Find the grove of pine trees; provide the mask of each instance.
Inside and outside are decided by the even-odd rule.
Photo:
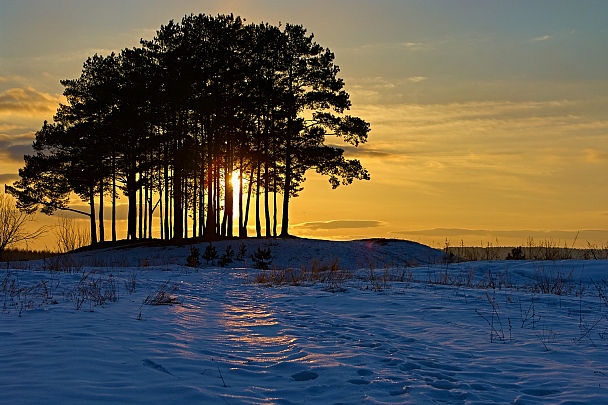
[[[116,240],[117,200],[122,194],[128,201],[127,239],[152,238],[153,221],[163,240],[205,236],[246,237],[250,211],[254,214],[256,236],[278,236],[289,236],[289,201],[301,191],[307,169],[328,176],[332,188],[370,177],[357,159],[345,159],[343,149],[325,145],[326,137],[335,136],[354,146],[365,142],[371,126],[362,119],[343,114],[351,105],[332,52],[316,43],[301,25],[245,24],[241,18],[230,15],[199,15],[185,16],[180,23],[170,22],[160,28],[152,40],[141,40],[141,46],[105,56],[95,55],[85,61],[80,78],[61,81],[67,102],[59,107],[52,123],[46,122],[37,133],[33,144],[34,154],[25,156],[25,166],[19,170],[20,180],[5,189],[17,198],[19,208],[28,212],[41,211],[49,215],[58,210],[74,211],[89,217],[92,244],[108,239],[104,225],[104,204],[112,205],[111,240]],[[89,204],[88,212],[69,208],[70,198],[74,194]],[[232,184],[233,172],[238,176],[238,188]],[[282,208],[279,224],[278,206]]]

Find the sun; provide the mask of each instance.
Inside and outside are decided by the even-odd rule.
[[[234,171],[230,178],[230,182],[232,186],[233,192],[233,205],[234,209],[233,214],[233,218],[238,221],[239,215],[240,191],[240,171]]]
[[[232,173],[230,181],[233,188],[233,190],[238,190],[240,186],[239,172],[237,171],[236,171]]]

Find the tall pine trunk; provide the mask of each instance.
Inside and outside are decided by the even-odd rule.
[[[116,158],[115,153],[113,153],[112,160],[113,171],[112,172],[112,227],[111,231],[112,233],[112,240],[114,243],[117,239],[116,226],[116,169],[117,171],[116,164]]]
[[[97,229],[95,215],[95,196],[94,187],[90,185],[89,192],[90,217],[90,220],[91,245],[97,244]]]
[[[265,226],[265,233],[267,238],[271,238],[271,221],[269,205],[269,180],[268,161],[266,160],[264,167],[264,204]]]
[[[247,199],[246,203],[245,210],[243,225],[243,237],[247,237],[247,230],[249,215],[251,199],[253,187],[253,179],[255,167],[256,166],[252,167],[251,172],[249,176],[249,182],[248,186]]]
[[[276,171],[275,169],[273,175],[274,173],[273,179],[274,177],[273,192],[273,237],[277,238],[277,184]]]
[[[169,176],[168,151],[168,147],[165,143],[164,162],[164,195],[165,209],[163,221],[164,237],[167,241],[171,238],[170,234],[169,217],[170,203],[169,199],[170,195],[169,184]]]
[[[105,239],[104,215],[103,195],[104,197],[104,185],[103,180],[100,180],[100,184],[99,185],[100,189],[99,194],[99,241],[104,243]]]
[[[233,154],[232,147],[233,143],[232,141],[233,133],[229,134],[227,147],[226,168],[224,186],[225,184],[225,211],[227,224],[226,227],[226,236],[233,237],[233,219],[234,215],[233,192],[232,176],[233,168]]]
[[[291,135],[290,131],[291,125],[288,125],[286,144],[285,169],[285,181],[283,199],[283,204],[281,232],[280,237],[288,237],[289,235],[288,231],[289,221],[289,202],[291,190],[291,167],[292,163],[291,148]]]
[[[206,221],[205,236],[212,236],[215,231],[216,226],[215,221],[216,216],[215,213],[213,193],[213,166],[212,162],[208,162],[207,177],[207,216]]]
[[[256,235],[259,239],[262,235],[261,230],[260,207],[260,191],[261,175],[260,173],[261,169],[261,165],[258,161],[256,179],[256,209],[255,207],[256,215]]]
[[[181,168],[177,167],[180,165],[177,162],[180,159],[176,159],[176,161],[174,164],[173,179],[173,193],[174,197],[173,206],[173,238],[177,240],[183,239],[183,213],[182,190],[182,183]]]
[[[199,196],[199,204],[198,208],[199,214],[199,225],[198,235],[202,237],[205,233],[205,227],[204,223],[205,219],[204,215],[205,205],[205,192],[204,181],[205,175],[204,164],[205,163],[201,164],[200,176],[199,183],[200,181]]]
[[[183,179],[181,141],[181,124],[179,128],[175,128],[175,138],[173,145],[173,197],[173,238],[177,240],[182,240],[184,235],[183,222],[183,210],[184,206],[183,201]]]
[[[138,236],[139,234],[139,239],[143,239],[143,223],[142,219],[143,209],[142,211],[143,203],[143,193],[142,180],[142,176],[140,173],[139,179],[139,183],[140,183],[138,188],[139,190],[138,195],[139,193],[138,208],[138,214],[139,218],[138,219],[139,231]]]
[[[215,213],[216,217],[215,222],[216,226],[215,233],[216,235],[220,235],[220,203],[221,205],[220,196],[220,167],[218,163],[215,168],[214,182],[215,196],[215,208],[216,206]]]
[[[127,174],[128,214],[127,239],[133,240],[137,239],[136,229],[137,221],[137,193],[136,178],[135,163],[130,161],[130,167]]]

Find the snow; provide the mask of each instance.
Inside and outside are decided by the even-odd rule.
[[[282,404],[507,403],[604,404],[608,396],[608,316],[607,297],[608,261],[503,261],[436,264],[442,253],[421,245],[404,242],[326,242],[297,240],[246,240],[249,255],[260,245],[271,248],[274,258],[269,274],[288,267],[302,270],[316,262],[332,263],[337,258],[349,277],[338,282],[308,281],[269,286],[253,282],[262,271],[253,269],[250,256],[243,262],[236,261],[226,268],[203,264],[201,268],[184,267],[190,247],[145,247],[81,252],[44,261],[11,263],[0,270],[0,403],[41,404],[123,403],[138,404],[195,403],[226,404]],[[240,242],[215,242],[219,254],[231,243],[236,252]],[[147,305],[156,298],[173,301],[172,305]],[[198,245],[202,253],[207,244]]]

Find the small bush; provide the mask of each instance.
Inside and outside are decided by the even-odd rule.
[[[252,254],[251,259],[252,257],[254,268],[258,269],[267,270],[272,262],[271,248],[265,248],[265,249],[259,246],[256,252]]]
[[[209,244],[206,248],[202,256],[206,261],[208,265],[211,262],[212,265],[215,265],[215,261],[218,257],[217,249],[210,242]]]
[[[246,244],[241,243],[239,247],[238,251],[236,255],[236,260],[239,261],[244,261],[247,255],[247,249],[245,245]]]
[[[525,260],[525,255],[522,250],[522,246],[518,246],[520,247],[513,248],[509,254],[507,255],[506,260]]]
[[[200,251],[196,246],[192,245],[190,247],[190,254],[187,258],[187,266],[190,267],[199,267],[201,263],[200,260]]]
[[[229,264],[233,262],[233,259],[235,255],[235,253],[230,244],[226,248],[225,253],[219,258],[218,263],[219,266],[224,267]]]

